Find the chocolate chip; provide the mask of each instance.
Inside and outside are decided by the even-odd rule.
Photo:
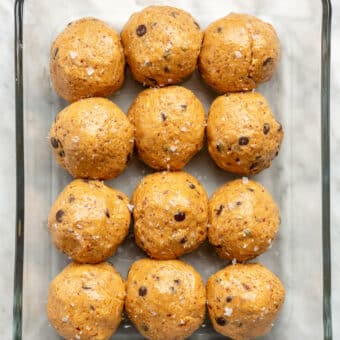
[[[187,238],[185,237],[183,237],[180,241],[181,244],[183,244],[187,242]]]
[[[258,163],[254,162],[256,163],[252,163],[249,168],[249,170],[254,170],[258,165]]]
[[[56,221],[58,222],[62,222],[62,219],[64,215],[65,214],[63,210],[58,210],[56,213]]]
[[[249,291],[250,290],[250,286],[248,284],[242,283],[243,286],[245,290]]]
[[[219,216],[222,212],[224,208],[224,205],[220,205],[218,209],[216,211],[216,215]]]
[[[218,27],[217,30],[218,33],[222,32],[222,28],[220,27]]]
[[[144,324],[143,323],[142,328],[146,333],[149,329],[149,328],[146,324]]]
[[[145,286],[141,286],[139,289],[139,296],[142,296],[143,297],[147,295],[147,288]]]
[[[175,283],[179,285],[180,281],[179,279],[175,279],[174,282]]]
[[[95,307],[94,306],[90,304],[90,309],[93,311],[95,311]]]
[[[273,58],[270,57],[266,59],[263,63],[263,67],[264,67],[268,64],[272,62],[273,62]]]
[[[53,148],[57,148],[59,147],[59,143],[58,139],[57,139],[53,137],[51,137],[50,141]]]
[[[182,104],[180,105],[182,109],[182,110],[186,110],[187,109],[187,105],[186,104]]]
[[[278,156],[279,152],[278,150],[275,154],[275,156]]]
[[[237,158],[234,160],[238,163],[241,161],[239,160],[241,159]]]
[[[195,21],[194,22],[195,26],[199,29],[200,29],[200,25]]]
[[[164,67],[164,72],[167,73],[171,72],[170,71],[169,67],[167,66]]]
[[[65,153],[62,149],[59,153],[60,158],[61,157],[64,157],[65,155]]]
[[[117,195],[117,197],[119,200],[123,200],[123,197],[121,195]]]
[[[92,288],[88,286],[83,285],[82,288],[82,289],[87,290],[91,290]]]
[[[239,145],[243,146],[248,144],[249,142],[249,138],[247,137],[241,136],[243,137],[240,137],[238,142],[239,144]]]
[[[150,77],[146,78],[152,83],[152,85],[156,86],[157,84],[157,80],[153,79],[155,78],[148,78]]]
[[[238,206],[239,206],[243,203],[241,201],[237,201],[236,204]]]
[[[147,30],[146,26],[142,24],[143,25],[139,25],[136,30],[136,34],[141,37],[142,36],[145,34],[146,34]]]
[[[282,131],[282,127],[281,123],[279,123],[279,127],[277,131],[279,132]]]
[[[75,199],[74,195],[72,194],[70,194],[69,197],[69,203],[72,203]]]
[[[185,218],[186,217],[184,212],[178,212],[174,215],[174,219],[178,222],[180,222],[184,220]]]
[[[195,189],[196,188],[194,184],[193,183],[189,183],[189,188],[191,189]]]
[[[270,130],[270,125],[267,123],[266,122],[263,126],[263,132],[266,136],[269,132]]]
[[[227,323],[227,321],[222,317],[217,317],[219,318],[215,318],[216,323],[221,326],[225,326]]]
[[[221,143],[218,143],[216,146],[216,148],[218,152],[222,152],[223,146]]]
[[[166,113],[162,112],[161,113],[162,120],[163,122],[166,121],[167,117]]]
[[[232,301],[232,296],[227,296],[226,301],[228,303]]]
[[[253,192],[254,192],[254,189],[250,188],[247,188],[248,191]]]
[[[174,295],[176,293],[176,289],[172,286],[170,286],[170,290]]]
[[[165,316],[170,317],[173,315],[170,313],[169,313]]]
[[[110,213],[108,209],[106,209],[105,214],[107,218],[110,218]]]
[[[59,50],[58,46],[54,51],[53,57],[55,60],[57,56],[59,51]]]

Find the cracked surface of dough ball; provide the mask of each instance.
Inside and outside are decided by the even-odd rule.
[[[195,95],[189,90],[183,87],[177,86],[169,86],[171,87],[148,89],[143,91],[138,95],[129,109],[128,116],[135,129],[135,140],[137,151],[139,158],[152,168],[159,170],[179,170],[183,168],[197,152],[201,149],[203,145],[205,125],[206,120],[204,107]]]
[[[128,197],[123,193],[107,186],[101,181],[92,181],[77,179],[70,183],[59,195],[51,208],[48,219],[49,230],[51,234],[52,240],[56,247],[74,260],[81,263],[95,263],[100,262],[113,255],[128,233],[130,221],[130,212],[128,208]]]
[[[88,98],[76,102],[68,106],[57,115],[56,120],[51,127],[49,136],[52,150],[56,160],[59,165],[70,173],[74,177],[80,178],[107,179],[117,177],[125,168],[132,154],[134,141],[133,136],[133,128],[124,112],[116,105],[107,99],[101,98]]]
[[[271,329],[277,317],[284,302],[285,294],[285,289],[279,278],[261,264],[236,264],[225,268],[212,275],[207,282],[207,292],[208,310],[211,321],[215,330],[223,335],[235,340],[246,340],[266,335]]]
[[[127,280],[127,294],[125,307],[128,316],[140,333],[146,338],[152,340],[180,340],[188,338],[201,325],[204,320],[205,315],[206,295],[205,288],[199,274],[194,268],[182,261],[176,260],[163,261],[147,259],[143,259],[134,263],[130,268]]]
[[[200,72],[207,84],[220,93],[243,91],[251,90],[257,87],[258,84],[269,80],[275,71],[280,58],[280,43],[277,35],[272,25],[268,24],[257,18],[249,15],[233,13],[216,21],[209,25],[205,32],[198,63]]]
[[[67,340],[86,339],[108,340],[118,327],[121,321],[125,295],[125,285],[120,275],[112,266],[107,263],[101,263],[96,265],[71,263],[59,274],[52,281],[49,288],[47,307],[47,313],[48,319],[52,325],[63,338]]]
[[[215,191],[209,201],[209,222],[208,237],[210,242],[215,248],[218,254],[222,258],[231,260],[244,261],[249,260],[254,258],[265,252],[271,246],[275,239],[277,234],[280,222],[280,213],[277,205],[270,194],[261,184],[251,180],[239,179],[227,183]]]
[[[184,172],[159,172],[144,177],[135,190],[131,201],[134,207],[133,213],[134,221],[134,230],[136,243],[141,248],[150,256],[157,259],[173,259],[194,250],[206,239],[207,233],[208,209],[208,201],[206,192],[199,182],[192,176]]]
[[[278,154],[284,134],[281,123],[277,122],[273,114],[265,97],[258,93],[248,92],[242,93],[234,93],[217,97],[212,104],[210,108],[207,124],[207,131],[208,149],[211,156],[217,165],[222,169],[240,175],[254,175],[271,166],[272,161]]]
[[[58,36],[52,45],[50,55],[50,70],[51,78],[54,89],[59,96],[70,102],[89,97],[105,97],[114,93],[122,86],[124,79],[125,60],[122,45],[118,33],[105,23],[95,18],[84,18],[70,23]]]
[[[125,25],[121,34],[125,55],[131,71],[135,79],[145,85],[150,86],[162,86],[180,83],[192,73],[196,67],[198,55],[200,51],[203,34],[198,24],[190,14],[180,9],[168,6],[149,6],[141,11],[133,14]]]

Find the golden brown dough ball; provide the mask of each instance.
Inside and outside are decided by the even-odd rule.
[[[108,340],[120,325],[125,296],[125,285],[120,275],[112,266],[107,263],[102,263],[94,265],[70,263],[60,274],[58,274],[50,284],[48,296],[47,311],[48,320],[56,330],[60,336],[67,340],[84,339],[91,339]]]
[[[199,58],[199,69],[202,76],[206,83],[219,93],[233,92],[238,91],[246,91],[256,88],[258,84],[267,81],[272,77],[280,58],[280,43],[277,34],[272,26],[253,16],[242,14],[237,14],[233,13],[216,21],[209,25],[205,32],[202,47]]]
[[[173,259],[196,249],[206,238],[207,232],[208,210],[208,201],[206,192],[199,182],[192,176],[184,172],[163,172],[161,173],[155,173],[144,177],[137,187],[132,197],[134,224],[134,228],[136,243],[140,247],[150,256],[157,259]]]
[[[280,222],[280,215],[278,207],[268,191],[259,183],[244,178],[244,179],[235,180],[227,183],[215,191],[209,201],[209,224],[208,235],[210,243],[214,246],[219,256],[225,259],[241,261],[250,260],[263,253],[271,246],[276,237]]]
[[[52,45],[50,55],[50,73],[53,86],[57,94],[66,100],[72,102],[83,98],[92,97],[105,97],[110,95],[117,91],[122,85],[124,80],[124,72],[125,62],[123,50],[119,35],[109,25],[95,18],[83,18],[69,24],[62,33],[60,33]]]
[[[194,268],[182,261],[176,260],[163,261],[147,259],[143,259],[134,263],[130,268],[127,281],[127,294],[125,307],[128,316],[140,333],[146,338],[152,340],[178,340],[185,339],[191,335],[203,322],[205,315],[206,294],[204,285],[200,276]]]
[[[190,160],[203,146],[205,123],[205,111],[203,106],[196,96],[189,90],[183,87],[177,86],[169,86],[171,87],[149,89],[145,90],[138,95],[129,109],[128,116],[135,129],[135,138],[138,155],[146,164],[155,169],[160,170],[181,170]]]
[[[215,330],[223,335],[235,340],[246,340],[266,335],[271,329],[273,324],[277,318],[284,301],[285,295],[285,291],[282,283],[275,275],[261,264],[236,264],[225,268],[219,271],[210,277],[207,282],[207,292],[208,310],[211,321]]]
[[[57,162],[62,167],[69,172],[72,176],[80,178],[107,179],[117,177],[125,168],[132,154],[134,141],[133,136],[133,128],[125,114],[121,111],[119,107],[107,99],[101,98],[91,98],[78,101],[68,106],[57,115],[56,120],[51,127],[49,136],[52,149]]]
[[[272,161],[278,154],[283,137],[283,130],[281,124],[277,122],[265,98],[260,93],[247,92],[243,93],[235,93],[218,97],[215,99],[210,108],[207,125],[207,129],[208,149],[211,156],[217,165],[224,170],[241,175],[254,175],[271,166]]]
[[[144,85],[151,86],[162,86],[170,84],[177,84],[181,82],[195,70],[203,36],[203,33],[197,23],[190,14],[180,9],[168,6],[150,6],[137,13],[133,14],[125,25],[121,34],[125,55],[131,71],[135,79]]]
[[[130,212],[128,208],[128,199],[126,195],[105,185],[100,181],[91,181],[78,179],[70,183],[60,194],[54,203],[50,211],[48,219],[48,223],[53,243],[59,249],[74,260],[81,263],[95,263],[100,262],[113,255],[128,233],[130,221]]]

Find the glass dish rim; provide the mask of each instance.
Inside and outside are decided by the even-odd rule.
[[[331,279],[331,245],[330,238],[331,234],[330,215],[331,217],[330,204],[330,73],[332,9],[331,0],[321,0],[322,4],[321,56],[321,89],[320,93],[321,105],[321,153],[322,171],[321,175],[322,191],[322,245],[323,289],[323,328],[324,340],[332,340]],[[25,0],[15,0],[14,7],[14,22],[15,30],[14,34],[15,72],[15,125],[16,147],[16,210],[15,243],[14,281],[13,302],[13,325],[12,340],[22,340],[22,305],[24,258],[24,224],[25,202],[24,146],[23,73],[23,18],[24,4]]]

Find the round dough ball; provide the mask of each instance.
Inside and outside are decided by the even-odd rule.
[[[208,201],[206,192],[199,182],[192,176],[184,172],[163,172],[161,173],[155,173],[144,177],[137,187],[132,197],[134,224],[134,230],[136,243],[141,248],[150,256],[157,259],[173,259],[196,249],[206,238],[207,232],[208,210]]]
[[[275,71],[280,58],[280,43],[277,34],[272,26],[255,17],[249,15],[233,13],[216,21],[209,25],[205,32],[202,47],[199,58],[199,70],[206,83],[219,93],[250,90],[256,88],[258,84],[269,80]]]
[[[196,96],[189,90],[183,87],[177,86],[169,86],[171,87],[149,89],[145,90],[138,95],[129,109],[128,116],[135,129],[135,138],[137,151],[139,156],[146,164],[155,169],[160,170],[179,170],[183,168],[197,152],[201,149],[203,145],[205,125],[205,111],[203,106]]]
[[[218,97],[212,104],[209,113],[207,128],[208,149],[211,156],[217,165],[224,170],[241,175],[254,175],[271,166],[272,161],[278,154],[284,134],[281,124],[277,122],[265,98],[260,93],[247,92],[243,93],[235,93]]]
[[[49,289],[47,308],[47,315],[49,320],[52,325],[63,338],[67,340],[84,339],[97,339],[104,340],[109,339],[119,326],[121,319],[125,296],[125,285],[120,275],[112,266],[107,263],[102,263],[94,265],[70,263],[60,274],[59,273],[51,283]]]
[[[163,261],[147,259],[143,259],[134,263],[129,270],[127,282],[127,294],[125,308],[128,316],[138,330],[145,338],[153,340],[178,340],[185,339],[198,329],[204,320],[205,314],[206,294],[204,285],[199,274],[194,268],[182,261],[176,260]]]
[[[280,222],[280,213],[278,207],[268,191],[259,183],[246,179],[239,179],[227,183],[218,189],[212,196],[209,201],[209,222],[208,237],[210,242],[215,248],[219,256],[225,259],[241,261],[250,260],[263,253],[271,246],[276,237]]]
[[[134,141],[133,134],[133,127],[130,123],[126,115],[121,111],[119,107],[107,99],[101,98],[91,98],[78,101],[68,106],[57,115],[56,120],[51,127],[49,136],[52,149],[57,162],[62,167],[75,177],[82,178],[105,179],[117,177],[125,168],[132,154]]]
[[[148,86],[161,86],[180,83],[195,70],[203,36],[203,33],[197,23],[190,14],[180,9],[168,6],[150,6],[137,13],[133,14],[125,25],[121,34],[122,41],[127,62],[133,75],[136,80]]]
[[[50,211],[48,219],[48,224],[53,243],[59,249],[74,260],[81,263],[95,263],[100,262],[113,255],[128,233],[130,221],[130,212],[128,208],[128,199],[126,195],[105,185],[100,181],[91,181],[78,179],[70,183],[60,194],[54,203]]]
[[[125,62],[123,50],[119,35],[107,24],[97,19],[91,18],[83,18],[69,24],[62,33],[61,32],[52,45],[50,55],[50,73],[53,86],[57,94],[66,100],[72,102],[83,98],[100,96],[105,97],[110,95],[117,91],[122,85],[124,80],[124,74]]]
[[[210,277],[207,282],[207,292],[208,310],[211,321],[215,330],[223,335],[235,340],[246,340],[267,334],[271,329],[274,322],[277,318],[284,301],[285,295],[285,291],[282,283],[275,275],[261,264],[236,264],[225,268],[219,271]]]

